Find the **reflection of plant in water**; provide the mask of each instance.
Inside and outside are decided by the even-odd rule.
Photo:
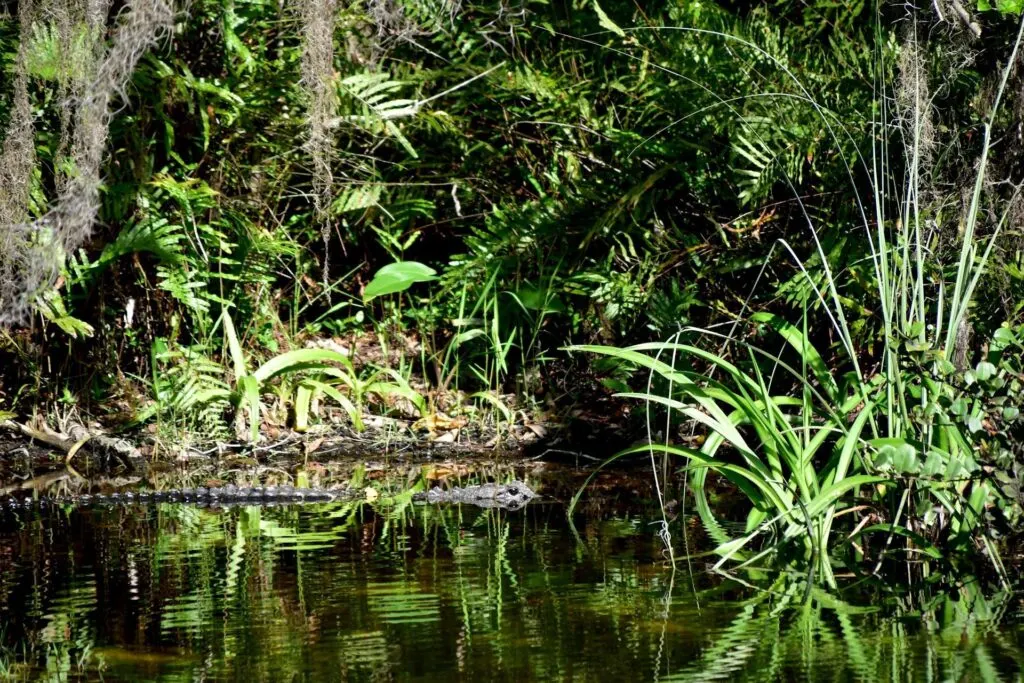
[[[11,567],[0,564],[0,585],[33,585],[34,594],[10,595],[12,625],[0,637],[0,669],[32,681],[47,671],[53,680],[102,675],[105,680],[161,679],[359,680],[397,676],[476,679],[499,666],[514,680],[640,679],[701,680],[717,677],[814,680],[850,670],[859,679],[921,678],[979,680],[1022,659],[1010,636],[1001,636],[1011,593],[986,594],[976,581],[948,586],[932,578],[921,579],[912,594],[862,587],[837,594],[809,584],[806,575],[725,580],[716,575],[695,576],[700,592],[691,596],[691,583],[665,570],[659,544],[628,518],[579,518],[582,543],[574,543],[560,511],[537,506],[518,513],[451,506],[412,505],[400,495],[381,496],[388,504],[360,502],[276,508],[252,506],[219,511],[178,504],[129,509],[116,508],[38,516],[15,537],[27,552]]]
[[[69,587],[62,591],[45,605],[37,603],[39,609],[38,616],[44,625],[38,634],[26,647],[27,651],[17,652],[0,647],[0,680],[67,681],[74,672],[84,672],[95,642],[95,633],[91,623],[91,615],[97,608],[98,603],[95,583]],[[40,659],[42,671],[31,671],[18,662],[36,658]],[[45,594],[40,591],[37,595],[41,597]]]
[[[0,645],[0,680],[7,682],[26,680],[30,680],[34,675],[22,661],[27,658],[23,656],[19,658],[18,653],[1,644]],[[0,625],[0,643],[5,642],[3,625]]]
[[[808,585],[804,576],[781,575],[766,588],[757,589],[752,597],[732,606],[739,610],[727,627],[715,630],[711,643],[695,661],[659,680],[676,681],[724,679],[744,674],[744,679],[763,680],[817,679],[834,675],[837,662],[851,670],[857,680],[1000,680],[995,655],[1009,655],[1012,661],[1020,661],[1019,648],[999,634],[1000,621],[1012,596],[1008,590],[986,596],[979,583],[971,578],[949,587],[940,582],[912,594],[895,599],[890,606],[855,607],[819,586]]]

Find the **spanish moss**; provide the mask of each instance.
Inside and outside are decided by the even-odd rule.
[[[307,98],[307,136],[305,147],[309,154],[312,168],[312,195],[315,219],[319,225],[324,249],[322,275],[325,288],[329,285],[330,244],[331,228],[329,209],[332,199],[334,181],[332,170],[333,154],[332,127],[336,126],[338,96],[334,67],[334,33],[337,10],[336,0],[301,0],[301,13],[303,46],[302,57],[302,84]]]

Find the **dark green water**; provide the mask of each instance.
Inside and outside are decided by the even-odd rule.
[[[667,568],[650,517],[607,510],[580,514],[572,531],[561,504],[548,502],[514,513],[458,507],[340,505],[212,510],[183,505],[40,512],[0,518],[0,680],[321,681],[433,680],[440,681],[749,680],[1004,680],[1020,678],[1024,633],[1019,596],[1011,591],[985,591],[969,580],[959,586],[920,584],[888,593],[877,587],[831,593],[808,587],[801,577],[744,575],[743,581],[700,572],[695,577]]]

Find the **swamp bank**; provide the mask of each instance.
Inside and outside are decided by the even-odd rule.
[[[1021,2],[840,3],[821,1],[635,3],[629,0],[295,0],[25,0],[0,4],[0,585],[0,676],[62,680],[528,678],[1019,678],[1018,572],[1024,517],[1024,146],[1024,19]]]

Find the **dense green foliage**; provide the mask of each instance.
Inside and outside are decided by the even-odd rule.
[[[857,32],[843,39],[840,66],[825,37],[796,25],[786,33],[765,9],[738,16],[713,6],[688,3],[645,17],[626,7],[524,5],[518,12],[499,5],[464,6],[443,22],[428,2],[339,9],[335,38],[333,196],[329,209],[332,292],[320,287],[323,254],[313,199],[314,180],[305,146],[305,97],[300,83],[302,25],[272,3],[201,2],[178,27],[173,44],[147,57],[134,77],[128,102],[113,121],[99,236],[85,252],[70,255],[63,297],[67,311],[96,330],[94,339],[74,348],[95,355],[102,373],[113,365],[148,378],[152,344],[160,337],[189,346],[201,341],[216,355],[220,307],[226,302],[250,323],[241,334],[259,349],[273,351],[302,334],[342,333],[373,319],[394,329],[416,326],[433,331],[427,353],[467,363],[459,374],[488,388],[509,384],[520,368],[570,339],[610,339],[662,333],[727,307],[749,271],[759,265],[780,209],[763,210],[786,176],[808,189],[837,167],[835,150],[826,149],[815,112],[796,100],[752,97],[779,84],[771,58],[786,60],[829,96],[826,104],[854,124],[870,106],[871,51],[863,34],[871,24],[864,11],[841,18]],[[394,260],[422,261],[440,271],[440,281],[411,291],[413,305],[395,306],[393,297],[364,306],[359,291],[378,268]],[[693,26],[752,37],[768,52],[740,54],[718,37],[667,31],[607,32],[612,17],[649,26]],[[33,81],[45,113],[57,56],[34,42]],[[35,191],[47,195],[56,144],[49,126],[36,124],[41,174]],[[124,325],[124,305],[134,298],[136,325]]]
[[[856,534],[899,536],[918,552],[983,549],[1001,571],[993,544],[1018,522],[1019,401],[1022,387],[1020,181],[1018,34],[1011,4],[940,14],[862,3],[669,3],[646,9],[629,2],[466,2],[415,0],[282,5],[260,0],[197,0],[178,19],[172,36],[142,58],[111,118],[98,223],[83,248],[62,256],[62,276],[36,295],[38,323],[2,333],[3,409],[59,400],[116,408],[122,421],[225,428],[233,412],[238,434],[258,440],[263,416],[278,411],[302,432],[322,400],[338,406],[358,431],[368,410],[404,412],[431,429],[440,414],[487,410],[509,422],[519,409],[568,404],[593,382],[644,400],[665,441],[650,448],[694,462],[698,506],[727,558],[762,557],[747,548],[758,535],[772,534],[764,548],[815,558],[827,576],[834,519],[852,510],[866,510],[842,544],[854,562],[865,559]],[[3,72],[28,76],[36,153],[25,220],[44,215],[79,169],[64,151],[66,95],[84,82],[68,66],[92,33],[55,24],[41,11],[27,36],[13,13],[0,19]],[[745,535],[735,540],[717,528],[704,491],[710,469],[732,481],[751,502]],[[0,122],[10,130],[18,98],[13,85],[2,92]],[[629,392],[631,371],[643,365],[654,374],[645,392]],[[704,441],[699,449],[679,444],[695,429]],[[571,343],[602,356],[565,353]],[[351,352],[369,339],[374,353]]]

